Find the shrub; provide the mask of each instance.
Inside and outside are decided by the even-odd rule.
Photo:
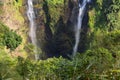
[[[0,24],[0,44],[6,46],[8,49],[9,47],[11,51],[12,50],[16,49],[21,42],[22,42],[22,39],[19,35],[15,34],[17,33],[11,30],[9,30],[9,28],[1,23]]]
[[[9,80],[7,79],[12,80],[22,80],[19,75],[15,69],[15,66],[17,62],[15,58],[14,60],[10,55],[11,54],[6,53],[4,47],[1,47],[0,45],[0,80]]]
[[[10,31],[5,33],[3,38],[4,40],[4,45],[6,45],[8,49],[9,47],[11,51],[12,50],[16,49],[21,42],[22,42],[22,38],[15,33],[16,32]]]

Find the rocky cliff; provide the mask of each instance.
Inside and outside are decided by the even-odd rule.
[[[64,57],[68,57],[68,55],[72,54],[73,47],[75,42],[74,30],[74,26],[76,23],[77,22],[78,8],[77,0],[62,0],[58,1],[46,0],[35,0],[33,1],[35,16],[35,22],[37,27],[36,32],[37,40],[37,44],[41,54],[42,57],[44,53],[45,54],[44,57],[51,57],[55,56],[58,57],[62,55]],[[1,21],[9,27],[14,30],[23,37],[24,40],[22,49],[24,50],[25,45],[23,45],[27,42],[31,42],[28,35],[29,29],[29,23],[26,12],[27,10],[27,1],[25,0],[2,0],[3,5],[2,7],[4,10],[2,15],[0,15]],[[88,25],[88,21],[89,17],[88,14],[88,10],[86,10],[85,15],[83,21],[81,36],[81,38],[79,46],[79,52],[81,53],[85,51],[86,47],[87,37]]]
[[[67,57],[72,53],[74,42],[75,44],[74,35],[74,26],[76,23],[77,21],[78,9],[77,5],[78,7],[77,1],[71,0],[67,0],[55,1],[41,0],[37,0],[35,1],[34,2],[34,6],[36,17],[37,31],[36,35],[37,34],[38,45],[42,50],[46,55],[47,53],[47,57],[51,57],[55,56],[57,57],[61,55],[65,57]],[[88,22],[89,17],[88,16],[88,10],[86,10],[83,22],[82,30],[81,34],[82,36],[80,41],[79,52],[84,52],[84,51],[86,48],[86,42],[87,38]]]
[[[0,11],[1,11],[0,16],[0,22],[1,22],[7,26],[12,30],[16,32],[17,34],[21,35],[22,39],[23,37],[23,42],[22,43],[15,51],[11,52],[13,56],[24,56],[25,55],[24,46],[26,42],[26,32],[28,29],[26,27],[27,24],[25,22],[25,18],[23,12],[24,14],[24,10],[23,3],[21,0],[1,0],[0,3],[1,4]]]

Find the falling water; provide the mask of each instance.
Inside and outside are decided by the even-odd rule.
[[[75,56],[77,52],[78,47],[80,38],[80,32],[82,24],[82,20],[85,13],[86,5],[89,1],[90,3],[90,0],[83,0],[82,3],[79,3],[79,11],[77,24],[75,26],[75,44],[73,48],[73,56]]]
[[[39,59],[39,55],[37,53],[37,45],[36,32],[36,25],[34,21],[35,19],[35,15],[33,5],[33,1],[32,0],[28,0],[27,2],[28,4],[27,15],[30,22],[30,28],[29,35],[31,39],[32,44],[35,46],[34,52],[35,54],[35,59],[38,60]]]

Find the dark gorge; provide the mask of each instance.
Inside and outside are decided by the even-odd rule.
[[[58,3],[54,4],[55,5],[48,3],[48,1],[46,0],[35,0],[37,1],[33,1],[33,6],[35,14],[35,19],[34,19],[36,26],[36,35],[38,51],[39,50],[43,51],[40,53],[43,53],[39,55],[40,59],[52,57],[58,57],[62,56],[66,58],[70,58],[70,55],[72,55],[73,49],[75,42],[75,38],[74,27],[77,22],[77,20],[79,12],[79,4],[80,2],[76,0],[64,0],[62,4]],[[87,35],[89,27],[88,23],[89,21],[89,17],[88,13],[89,9],[89,3],[87,3],[86,6],[85,12],[83,17],[81,29],[80,36],[80,40],[77,52],[82,53],[86,50],[88,46],[87,43]]]
[[[120,80],[120,0],[0,0],[0,80]]]

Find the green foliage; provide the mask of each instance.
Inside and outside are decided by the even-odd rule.
[[[16,32],[10,31],[5,33],[3,38],[4,40],[4,45],[6,45],[8,49],[9,47],[11,51],[12,50],[16,49],[21,42],[22,42],[22,38],[15,33]]]
[[[120,17],[119,19],[120,13],[120,4],[119,6],[120,2],[119,0],[96,0],[94,8],[92,11],[93,11],[95,15],[95,19],[93,20],[95,20],[95,24],[94,27],[101,27],[102,29],[115,30],[113,29],[117,30],[115,29],[120,29],[119,26],[120,28],[119,24],[120,26]],[[89,23],[93,23],[91,22],[93,21],[89,22]],[[92,16],[91,14],[90,17]]]
[[[18,7],[22,6],[22,0],[14,0],[14,2],[13,3],[16,8],[20,8]]]
[[[72,80],[89,80],[89,79],[94,80],[98,79],[100,80],[107,79],[107,80],[114,79],[118,79],[120,75],[119,73],[119,69],[116,68],[112,65],[116,65],[116,61],[114,59],[110,53],[109,55],[109,51],[103,48],[98,48],[100,49],[93,50],[89,50],[84,54],[80,54],[75,57],[72,61],[61,58],[63,57],[57,58],[53,58],[45,60],[35,61],[31,60],[28,58],[25,59],[21,57],[18,57],[18,60],[10,58],[7,54],[8,57],[4,56],[6,57],[2,58],[3,60],[3,61],[1,59],[0,64],[1,62],[0,74],[2,74],[1,77],[3,79],[9,79],[7,78],[13,79],[26,80],[24,79],[37,80]],[[13,74],[9,75],[9,73],[10,72]],[[4,76],[3,74],[8,74]],[[7,63],[9,60],[9,64]],[[6,67],[4,70],[4,66]],[[5,60],[3,59],[7,59],[8,60]],[[5,71],[8,70],[9,72]],[[0,55],[3,56],[3,55],[4,54]]]
[[[47,0],[48,4],[50,4],[52,6],[60,5],[64,3],[64,0],[58,0],[60,1],[52,0]]]
[[[55,29],[56,26],[54,25],[56,25],[58,20],[59,20],[60,16],[64,15],[63,14],[64,6],[64,0],[45,0],[44,3],[45,1],[47,5],[45,6],[48,6],[48,11],[47,15],[49,15],[49,17],[50,21],[47,23],[51,23],[49,25],[54,33]]]
[[[9,30],[8,27],[7,27],[1,23],[0,24],[0,45],[3,45],[5,43],[3,42],[4,40],[3,38],[4,34],[5,33]]]
[[[114,54],[116,54],[120,52],[120,38],[119,34],[120,36],[120,31],[119,30],[115,30],[110,32],[98,29],[99,30],[94,31],[90,36],[89,38],[93,41],[90,42],[90,48],[88,49],[94,49],[102,47],[109,50],[109,53]]]
[[[15,69],[16,61],[16,59],[14,59],[7,53],[5,51],[3,47],[0,47],[0,80],[6,80],[10,79],[11,80],[12,79],[17,80],[21,80],[20,77]]]
[[[3,12],[2,10],[3,2],[0,1],[0,14],[4,13]]]
[[[82,63],[85,61],[83,61],[85,57],[83,58],[82,59],[83,55],[80,55],[79,58],[81,59],[77,60],[79,59],[77,58],[72,61],[66,60],[62,58],[54,58],[43,61],[33,61],[27,58],[28,59],[24,59],[20,57],[18,57],[18,61],[15,59],[11,58],[8,54],[1,52],[0,56],[2,57],[0,61],[1,64],[0,69],[0,78],[4,80],[5,79],[25,80],[26,78],[32,80],[44,80],[42,79],[46,80],[48,79],[52,80],[56,79],[58,80],[75,79],[80,78],[78,77],[82,75],[82,74],[81,68],[83,67],[85,63]],[[80,70],[81,72],[79,72]]]
[[[22,38],[18,35],[17,36],[16,32],[9,30],[9,28],[1,23],[0,24],[0,45],[3,45],[7,47],[8,49],[9,47],[11,51],[12,50],[16,49],[21,42],[22,42]]]
[[[116,1],[117,0],[113,0],[111,5],[108,7],[108,11],[107,18],[109,22],[108,25],[109,26],[111,30],[118,29],[120,29],[119,26],[120,28],[120,7],[119,3],[120,5],[120,0]]]
[[[10,29],[2,23],[0,21],[0,33],[4,33],[8,31]]]
[[[90,20],[89,24],[91,29],[92,27],[92,32],[89,33],[88,38],[89,42],[87,45],[89,46],[84,54],[79,54],[75,56],[72,60],[68,60],[61,57],[59,58],[52,58],[45,60],[34,61],[29,58],[29,57],[25,59],[21,57],[15,58],[11,58],[9,54],[6,54],[6,53],[3,47],[0,47],[0,80],[12,79],[15,80],[27,80],[25,79],[34,80],[119,80],[120,78],[120,32],[119,28],[120,22],[120,13],[119,9],[120,9],[119,3],[120,5],[120,0],[96,0],[95,5],[95,6],[91,11],[89,17],[90,15]],[[12,50],[13,50],[20,44],[22,40],[20,36],[19,36],[14,32],[9,30],[6,26],[1,23],[0,24],[0,46],[6,45],[6,46]],[[61,12],[63,9],[64,0],[45,0],[49,9],[48,13],[50,16],[50,22],[49,26],[54,27],[57,22],[59,18],[63,13]],[[29,44],[25,46],[25,49],[31,54],[35,51],[33,50],[34,46],[30,44]],[[66,38],[65,37],[65,35],[64,35],[58,39],[57,40]],[[19,0],[16,0],[15,5],[19,3]]]

